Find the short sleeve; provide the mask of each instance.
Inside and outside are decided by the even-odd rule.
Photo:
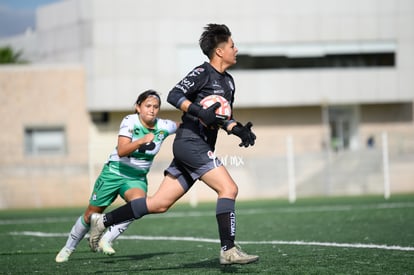
[[[120,125],[119,133],[118,134],[119,136],[123,136],[127,137],[132,138],[132,134],[133,124],[132,118],[130,116],[126,116],[122,121]]]

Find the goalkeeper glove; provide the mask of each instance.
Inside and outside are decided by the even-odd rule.
[[[216,116],[215,110],[219,108],[222,105],[218,102],[216,102],[206,109],[204,109],[199,105],[193,103],[192,102],[188,108],[188,113],[199,118],[207,127],[216,126],[218,122],[218,118]]]
[[[253,126],[251,122],[248,122],[244,127],[241,123],[237,122],[237,125],[236,125],[232,128],[230,132],[235,135],[239,137],[241,139],[241,143],[239,145],[240,147],[245,146],[243,147],[253,146],[255,143],[256,135],[251,131],[251,127]]]

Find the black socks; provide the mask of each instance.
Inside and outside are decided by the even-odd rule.
[[[217,201],[216,212],[216,216],[221,244],[222,250],[229,250],[235,246],[234,242],[236,233],[236,226],[235,205],[235,201],[231,199],[223,198],[219,198]]]
[[[146,197],[133,200],[120,207],[119,207],[112,211],[104,215],[104,224],[106,228],[112,225],[135,219],[138,219],[147,214],[148,214],[148,210],[146,204]]]
[[[216,216],[222,250],[229,250],[235,246],[234,241],[235,241],[236,229],[235,200],[226,198],[220,198],[217,200],[216,211]],[[104,223],[105,227],[131,220],[140,218],[148,213],[148,209],[146,203],[146,198],[144,197],[132,201],[104,215]]]

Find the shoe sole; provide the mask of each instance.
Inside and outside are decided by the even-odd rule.
[[[68,262],[69,259],[55,259],[56,264],[57,263],[61,263]]]
[[[248,264],[256,262],[260,259],[258,258],[255,259],[242,261],[237,261],[239,262],[233,261],[234,262],[224,260],[220,260],[220,264],[222,265],[226,265],[241,264]]]
[[[115,255],[115,252],[107,252],[103,251],[103,255],[104,254],[108,256],[112,256]]]

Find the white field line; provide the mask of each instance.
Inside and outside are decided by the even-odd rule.
[[[406,247],[391,245],[364,244],[358,243],[354,244],[350,243],[319,242],[308,241],[287,241],[273,240],[271,241],[237,241],[238,244],[280,245],[288,245],[311,246],[337,247],[342,248],[351,248],[374,249],[386,250],[409,251],[414,251],[414,247]],[[219,243],[218,239],[199,238],[193,237],[164,236],[151,236],[132,235],[128,236],[121,236],[117,239],[132,240],[164,241],[179,241],[198,242],[215,243]],[[69,235],[66,233],[49,233],[41,232],[24,231],[20,232],[9,232],[10,235],[24,236],[43,237],[66,237]]]
[[[268,214],[269,213],[298,213],[321,212],[336,212],[341,211],[364,210],[390,209],[409,208],[414,208],[414,202],[404,202],[402,203],[384,203],[369,205],[342,205],[320,206],[311,206],[307,207],[305,206],[297,207],[293,206],[289,207],[277,207],[270,209],[246,209],[236,210],[238,215]],[[62,218],[52,217],[45,217],[47,218],[29,219],[24,219],[0,220],[0,225],[23,224],[51,223],[70,222],[75,222],[78,217],[66,217]],[[195,217],[201,217],[214,215],[214,213],[210,211],[179,211],[175,212],[168,212],[164,214],[152,215],[145,216],[145,219],[151,218],[154,219],[164,218]]]

